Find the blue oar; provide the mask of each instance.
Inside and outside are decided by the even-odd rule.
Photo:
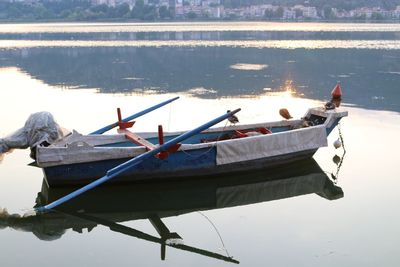
[[[230,117],[234,114],[240,111],[240,109],[235,109],[237,110],[232,111],[212,120],[207,123],[200,126],[179,136],[174,138],[153,150],[149,151],[127,161],[107,171],[106,175],[71,193],[53,202],[41,207],[36,208],[36,211],[41,212],[45,212],[58,206],[61,204],[70,200],[89,190],[94,188],[115,177],[131,168],[145,160],[153,156],[162,151],[164,151],[178,143],[183,141],[194,135],[199,133],[224,120]]]
[[[165,105],[174,101],[178,99],[180,97],[176,97],[160,103],[156,105],[139,112],[128,117],[123,119],[122,122],[127,122],[134,119],[146,114]],[[118,122],[116,122],[90,133],[90,135],[99,134],[103,134],[103,133],[112,129],[118,126]]]

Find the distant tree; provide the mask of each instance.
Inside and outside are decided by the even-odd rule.
[[[384,17],[381,13],[373,12],[371,16],[371,19],[374,20],[383,20],[384,18]]]
[[[64,19],[69,17],[71,15],[71,11],[69,10],[63,10],[59,15],[59,17]]]
[[[231,0],[232,8],[237,8],[241,7],[241,0]]]
[[[300,9],[295,9],[296,18],[304,17],[303,16],[303,11]]]
[[[126,15],[130,13],[130,8],[128,4],[129,3],[124,3],[122,4],[117,6],[116,9],[116,17],[117,17],[121,18],[126,16]]]
[[[197,14],[192,11],[191,11],[187,14],[187,18],[189,19],[193,19],[197,18]]]
[[[19,18],[23,15],[23,11],[20,9],[15,5],[14,7],[14,5],[12,6],[8,9],[8,18],[13,19]]]
[[[325,19],[331,19],[335,18],[335,16],[333,12],[331,7],[329,6],[325,6],[323,9],[323,14]]]
[[[175,8],[171,7],[169,7],[168,10],[171,15],[171,18],[174,18],[175,16]]]
[[[283,7],[280,6],[274,13],[274,18],[282,18],[283,16],[284,11]]]
[[[364,14],[356,16],[355,15],[354,19],[359,20],[366,20],[366,15]]]
[[[400,5],[399,1],[387,0],[383,0],[380,2],[382,2],[381,6],[382,8],[387,10],[391,10],[395,9],[397,5]]]
[[[101,13],[107,13],[109,8],[107,5],[103,4],[99,5],[96,5],[91,7],[90,10],[97,13],[103,12]]]
[[[145,20],[149,21],[154,20],[157,18],[157,11],[155,7],[156,6],[152,6],[146,5],[144,8],[144,13],[142,19]]]
[[[272,19],[274,17],[274,13],[272,9],[265,9],[264,14],[264,18],[268,19]]]
[[[238,16],[235,14],[229,14],[229,17],[226,19],[230,20],[234,20],[238,19]]]
[[[159,15],[161,19],[171,18],[172,17],[170,11],[167,7],[163,5],[163,7],[162,5],[159,9]]]
[[[131,16],[132,18],[143,19],[144,7],[144,1],[142,0],[137,0],[135,3],[135,5],[131,11]]]
[[[48,10],[48,9],[41,5],[37,6],[34,9],[35,18],[38,19],[50,19],[54,17],[54,14]]]

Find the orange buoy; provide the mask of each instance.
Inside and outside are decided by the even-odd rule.
[[[338,81],[336,85],[332,91],[331,94],[333,99],[341,99],[342,93],[340,82]]]
[[[279,114],[284,118],[287,119],[291,119],[292,117],[289,112],[286,108],[283,108],[279,110]]]

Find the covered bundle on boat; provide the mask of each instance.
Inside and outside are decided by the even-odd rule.
[[[24,149],[30,147],[32,152],[30,156],[34,157],[35,151],[37,146],[41,145],[46,146],[51,144],[60,139],[64,136],[62,128],[58,125],[54,118],[52,114],[48,112],[39,112],[33,114],[29,116],[23,127],[16,131],[12,134],[6,137],[0,139],[0,154],[7,152],[12,149],[17,148]]]

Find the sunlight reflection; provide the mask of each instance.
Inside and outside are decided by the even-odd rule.
[[[4,89],[2,93],[4,99],[13,99],[13,101],[5,101],[0,108],[0,114],[16,113],[12,116],[2,116],[2,129],[0,129],[2,135],[9,133],[22,126],[28,116],[32,113],[44,110],[51,112],[61,125],[69,129],[76,129],[84,133],[89,132],[107,122],[113,122],[116,116],[115,111],[116,107],[121,107],[124,115],[139,110],[171,97],[177,94],[164,94],[157,91],[140,89],[131,93],[99,94],[96,89],[74,90],[66,90],[59,86],[50,86],[22,72],[17,68],[2,68],[0,72],[0,78]],[[239,115],[241,123],[251,123],[272,120],[281,120],[278,109],[289,108],[291,114],[295,117],[302,117],[309,106],[320,105],[320,102],[296,97],[296,90],[293,81],[287,80],[282,87],[284,91],[277,93],[266,92],[260,95],[238,95],[231,97],[214,98],[216,93],[215,89],[199,88],[193,88],[186,93],[179,93],[181,99],[173,103],[170,107],[157,110],[138,120],[136,125],[138,131],[154,131],[157,124],[169,124],[168,130],[183,130],[194,127],[203,121],[225,112],[229,109],[243,108]],[[213,99],[202,99],[197,96],[201,94],[213,94]],[[40,103],[36,103],[33,99],[40,99]]]
[[[345,32],[350,31],[355,32],[373,31],[377,32],[384,31],[400,31],[400,25],[396,23],[381,23],[377,24],[371,23],[327,23],[305,22],[287,23],[289,22],[246,22],[242,21],[238,22],[225,22],[224,21],[211,23],[207,22],[193,22],[189,23],[185,22],[159,23],[91,23],[42,23],[0,24],[0,32],[9,33],[42,32],[40,33],[61,32],[152,32],[187,32],[210,31],[295,31],[320,32]]]
[[[266,48],[297,49],[301,48],[310,49],[322,49],[333,48],[348,49],[352,48],[357,49],[379,49],[396,50],[400,49],[400,40],[294,40],[208,40],[157,40],[113,41],[106,41],[98,40],[94,41],[76,40],[0,40],[0,49],[16,49],[25,48],[48,47],[121,47],[194,47],[228,47],[251,48]]]

